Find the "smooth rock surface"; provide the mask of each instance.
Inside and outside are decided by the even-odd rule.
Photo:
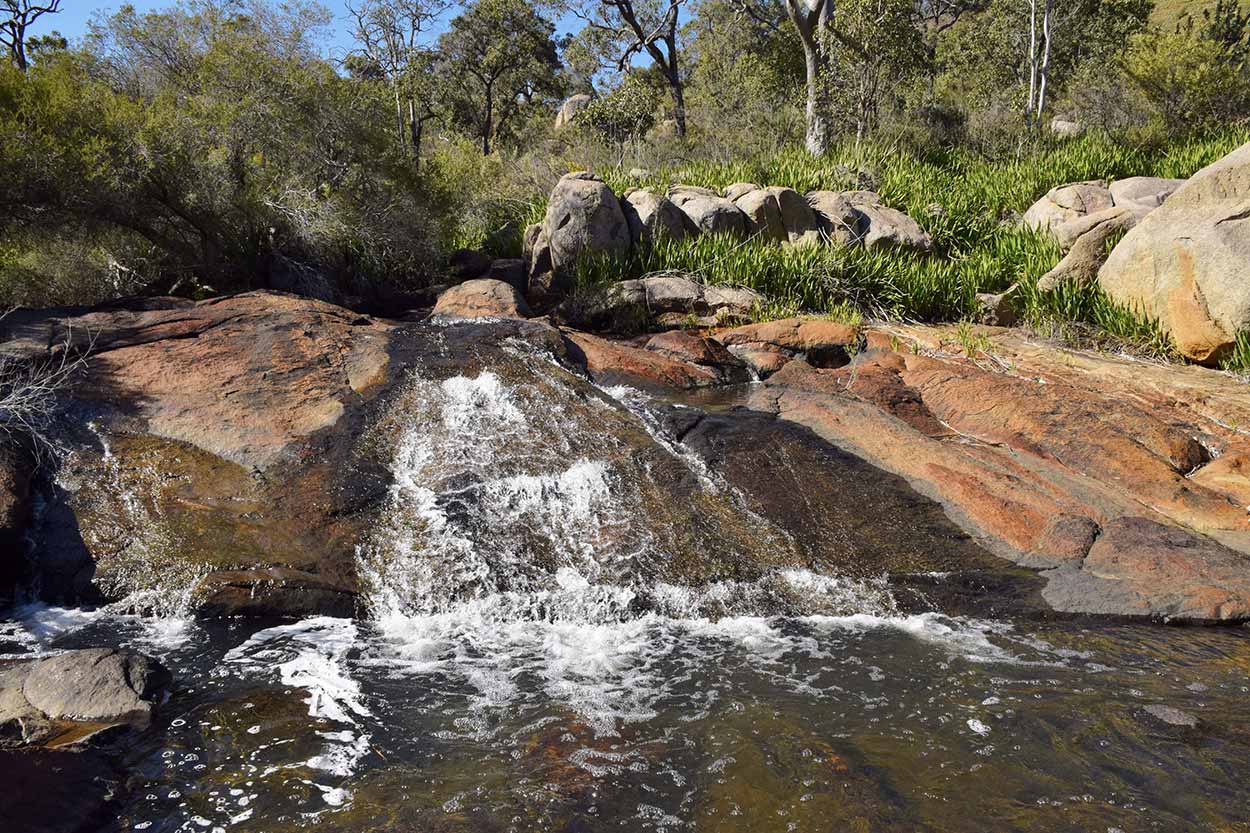
[[[1250,328],[1250,218],[1250,144],[1245,145],[1197,173],[1135,227],[1116,246],[1099,272],[1099,285],[1113,299],[1158,321],[1183,355],[1198,362],[1213,362],[1230,349],[1238,333]]]
[[[529,310],[524,299],[514,286],[499,280],[483,278],[468,281],[450,288],[440,295],[433,310],[435,315],[451,318],[467,318],[490,317],[521,318],[529,316]]]

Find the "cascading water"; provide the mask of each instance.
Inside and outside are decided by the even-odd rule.
[[[669,433],[663,409],[629,388],[598,389],[522,345],[512,345],[454,376],[433,368],[412,378],[371,441],[389,450],[391,483],[375,528],[354,554],[369,614],[359,620],[318,616],[291,623],[204,622],[191,639],[153,644],[146,636],[161,618],[32,609],[0,641],[22,650],[136,642],[170,664],[180,685],[156,729],[127,747],[128,794],[106,831],[273,833],[312,829],[347,833],[630,830],[717,833],[829,830],[969,831],[1222,829],[1191,824],[1197,810],[1224,824],[1250,815],[1241,775],[1250,764],[1250,744],[1230,728],[1243,719],[1248,642],[1230,631],[1161,632],[1148,627],[995,622],[899,611],[887,582],[823,569],[719,470]],[[158,563],[163,529],[145,501],[141,473],[118,470],[122,542]],[[1149,723],[1141,708],[1166,701],[1223,727],[1194,739]],[[180,607],[131,595],[126,607],[178,617]],[[134,592],[179,584],[135,574],[125,580]],[[1213,795],[1201,806],[1172,795]]]

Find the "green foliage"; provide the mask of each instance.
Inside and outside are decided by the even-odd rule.
[[[206,5],[141,15],[129,6],[96,27],[87,52],[60,52],[39,58],[28,73],[0,70],[0,183],[0,238],[35,249],[68,241],[73,252],[107,249],[107,255],[80,258],[84,263],[118,261],[112,273],[130,275],[129,285],[153,291],[188,290],[198,282],[222,290],[266,284],[277,271],[313,271],[351,291],[380,279],[405,282],[420,278],[430,256],[416,179],[386,134],[387,102],[367,95],[315,55],[308,39],[316,20],[299,9],[266,17],[240,16]],[[65,262],[63,257],[22,258],[23,269],[0,272],[0,292],[23,285],[20,301],[61,300],[52,272],[46,273],[48,294],[31,293],[42,263]],[[102,298],[128,289],[105,282],[94,290]]]
[[[1250,331],[1244,331],[1237,334],[1233,349],[1221,360],[1220,367],[1225,370],[1242,374],[1250,374]]]
[[[622,83],[605,96],[593,100],[575,115],[574,124],[597,140],[612,146],[619,147],[629,142],[638,141],[655,123],[660,96],[658,91],[637,73],[627,73]]]
[[[1219,126],[1245,117],[1250,106],[1250,71],[1236,41],[1232,45],[1209,34],[1218,30],[1206,29],[1196,35],[1190,19],[1174,33],[1155,32],[1145,33],[1134,38],[1123,63],[1125,75],[1142,94],[1165,129],[1173,133]],[[1218,37],[1228,37],[1227,32],[1221,30]]]
[[[1046,294],[1037,290],[1038,281],[1062,256],[1054,240],[1018,226],[1018,214],[1056,183],[1096,178],[1115,179],[1138,175],[1186,177],[1250,139],[1246,130],[1233,130],[1159,150],[1132,149],[1105,136],[1089,135],[1011,162],[986,161],[966,151],[949,151],[920,158],[908,152],[849,144],[820,160],[797,150],[740,162],[687,164],[655,170],[643,185],[660,191],[680,182],[722,188],[736,181],[750,181],[793,187],[800,191],[849,189],[870,180],[889,204],[918,218],[937,243],[935,254],[829,246],[787,247],[715,236],[660,242],[626,260],[591,259],[579,265],[578,283],[599,285],[652,273],[675,272],[694,276],[705,283],[747,286],[764,294],[779,314],[826,313],[853,308],[875,317],[959,322],[977,314],[976,294],[1012,290],[1013,301],[1031,326],[1072,339],[1096,343],[1127,344],[1152,355],[1170,355],[1172,349],[1156,325],[1111,302],[1095,285],[1066,284]],[[606,175],[613,188],[623,188],[629,179],[619,170]]]
[[[449,82],[444,91],[455,123],[480,139],[483,153],[490,153],[493,144],[502,136],[506,136],[526,106],[537,100],[560,95],[562,91],[553,25],[524,0],[476,0],[451,22],[449,29],[438,41],[442,59],[439,70]]]

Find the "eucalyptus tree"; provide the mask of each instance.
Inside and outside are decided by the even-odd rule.
[[[585,28],[580,38],[587,43],[593,43],[619,72],[624,72],[638,56],[645,55],[664,78],[669,89],[673,107],[675,130],[678,136],[685,136],[687,129],[684,72],[681,56],[682,8],[687,0],[573,0],[559,4],[584,22]]]
[[[434,73],[437,55],[427,42],[432,27],[449,6],[447,0],[348,0],[346,6],[352,20],[352,32],[357,44],[344,63],[354,76],[374,78],[388,86],[394,103],[397,141],[408,152],[415,165],[419,164],[424,125],[436,115]]]
[[[0,44],[8,50],[11,61],[16,67],[24,72],[29,68],[28,48],[30,40],[28,33],[31,26],[42,16],[59,12],[61,0],[45,0],[41,2],[34,0],[0,0]]]
[[[526,105],[561,92],[560,64],[552,24],[538,13],[526,0],[476,0],[451,22],[449,28],[440,38],[438,71],[444,81],[440,93],[449,106],[453,120],[473,133],[480,141],[482,153],[489,156],[497,139],[505,134],[511,123]]]

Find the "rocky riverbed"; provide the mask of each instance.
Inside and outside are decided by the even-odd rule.
[[[1242,381],[1217,371],[1060,348],[1015,329],[844,324],[815,318],[614,338],[532,317],[491,290],[396,321],[273,292],[197,302],[159,298],[95,309],[20,311],[0,322],[4,355],[17,363],[83,358],[45,430],[55,452],[8,446],[1,480],[6,558],[5,736],[4,771],[41,784],[64,755],[84,785],[72,825],[33,796],[21,806],[25,829],[403,829],[388,794],[436,829],[730,828],[714,820],[792,818],[799,824],[954,829],[941,803],[976,782],[993,829],[1037,829],[1039,807],[1052,808],[1059,829],[1175,827],[1192,812],[1216,827],[1249,819],[1245,796],[1222,775],[1250,765],[1250,746],[1236,717],[1250,651],[1242,624],[1250,615],[1250,395]],[[1176,775],[1161,755],[1186,768],[1187,796],[1170,802],[1152,791]],[[104,682],[39,670],[56,662],[100,669]],[[996,787],[977,774],[983,760],[1016,773]],[[86,687],[91,702],[131,705],[94,711],[71,705]],[[1053,746],[1071,733],[1111,751]],[[951,779],[922,774],[926,758],[959,774]],[[465,755],[497,762],[470,780]],[[1167,628],[1164,623],[1221,624],[1214,632]]]

